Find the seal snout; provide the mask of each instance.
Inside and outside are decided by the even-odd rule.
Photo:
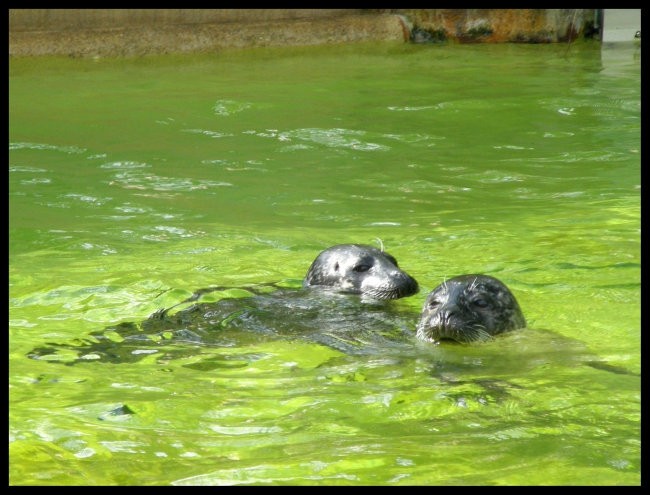
[[[406,273],[398,269],[390,269],[383,273],[379,272],[368,278],[364,281],[363,293],[379,299],[396,299],[413,295],[419,291],[419,286],[416,280]]]
[[[454,339],[453,335],[457,334],[459,323],[458,314],[453,309],[450,311],[443,309],[439,309],[431,314],[423,316],[417,327],[417,336],[427,340],[438,341],[444,339]]]
[[[396,281],[396,286],[401,297],[410,296],[416,294],[419,290],[419,286],[416,280],[412,277],[406,273],[398,270],[393,275]]]
[[[446,329],[451,326],[451,320],[456,317],[456,313],[452,310],[448,311],[442,310],[439,316],[439,322],[438,326],[442,328],[442,329]]]

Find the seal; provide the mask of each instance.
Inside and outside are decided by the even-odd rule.
[[[416,280],[398,267],[397,259],[388,253],[368,245],[354,244],[339,244],[331,247],[321,252],[312,263],[303,281],[303,287],[321,287],[329,288],[341,293],[359,294],[364,297],[380,300],[388,300],[411,296],[420,291]]]
[[[442,340],[453,340],[460,343],[467,343],[487,340],[493,336],[507,331],[525,327],[526,322],[517,300],[505,284],[493,277],[486,275],[468,274],[451,278],[432,290],[425,301],[416,332],[416,337],[427,342],[438,343]]]
[[[299,288],[282,287],[272,283],[236,287],[250,295],[231,297],[233,287],[213,286],[197,290],[188,298],[170,307],[159,310],[140,322],[126,321],[90,333],[92,339],[71,344],[60,344],[34,349],[30,355],[34,360],[46,356],[53,361],[59,349],[73,350],[79,355],[74,362],[83,362],[87,357],[113,363],[134,362],[150,354],[142,349],[158,352],[163,344],[164,359],[194,353],[196,344],[226,347],[244,346],[266,339],[299,337],[328,346],[348,354],[368,353],[369,341],[394,346],[401,345],[405,335],[412,335],[413,314],[404,308],[383,302],[413,295],[420,289],[416,280],[398,267],[396,259],[390,254],[370,246],[355,244],[340,244],[322,251],[312,262]],[[223,296],[214,302],[199,302],[204,294],[223,292]],[[189,348],[181,343],[192,344]]]

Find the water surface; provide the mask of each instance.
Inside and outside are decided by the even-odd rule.
[[[9,79],[9,283],[10,483],[17,485],[315,484],[450,485],[638,485],[640,481],[640,47],[580,45],[421,46],[381,45],[227,51],[208,55],[89,60],[52,58],[11,60]],[[380,244],[422,285],[418,295],[391,303],[393,309],[416,318],[427,293],[446,278],[463,273],[487,273],[502,279],[516,294],[531,328],[479,346],[413,344],[409,349],[375,346],[367,354],[354,355],[305,339],[244,339],[233,346],[151,341],[128,363],[80,357],[92,333],[123,322],[138,321],[210,285],[237,288],[268,284],[297,289],[313,258],[329,245],[348,242]],[[54,344],[67,345],[49,358],[28,358],[33,349]]]

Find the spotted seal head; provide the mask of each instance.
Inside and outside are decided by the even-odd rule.
[[[437,287],[427,296],[415,334],[419,339],[435,343],[444,340],[452,340],[462,343],[487,340],[493,336],[507,331],[525,327],[526,322],[519,305],[511,291],[499,280],[490,276],[473,274],[457,276],[446,281]]]
[[[351,293],[379,300],[385,300],[396,299],[413,295],[419,290],[417,281],[399,268],[396,260],[392,255],[371,246],[355,244],[341,244],[329,248],[321,252],[311,265],[303,281],[303,287],[326,287],[342,293]]]

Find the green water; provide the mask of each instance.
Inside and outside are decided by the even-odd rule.
[[[585,45],[416,46],[384,45],[224,52],[210,55],[119,60],[32,59],[10,60],[9,86],[9,400],[9,476],[13,485],[323,484],[358,485],[639,485],[640,473],[640,47]],[[74,348],[40,361],[26,357],[32,349],[51,344],[73,344],[108,325],[141,320],[209,285],[235,287],[268,283],[297,288],[314,256],[329,245],[348,242],[380,244],[421,284],[420,294],[393,303],[417,318],[427,293],[446,278],[463,273],[486,272],[508,283],[523,308],[530,328],[484,344],[431,346],[413,341],[413,352],[375,352],[355,357],[305,340],[268,340],[229,347],[154,342],[138,362],[75,361]],[[167,351],[187,346],[180,355]],[[592,359],[607,366],[587,366]]]

